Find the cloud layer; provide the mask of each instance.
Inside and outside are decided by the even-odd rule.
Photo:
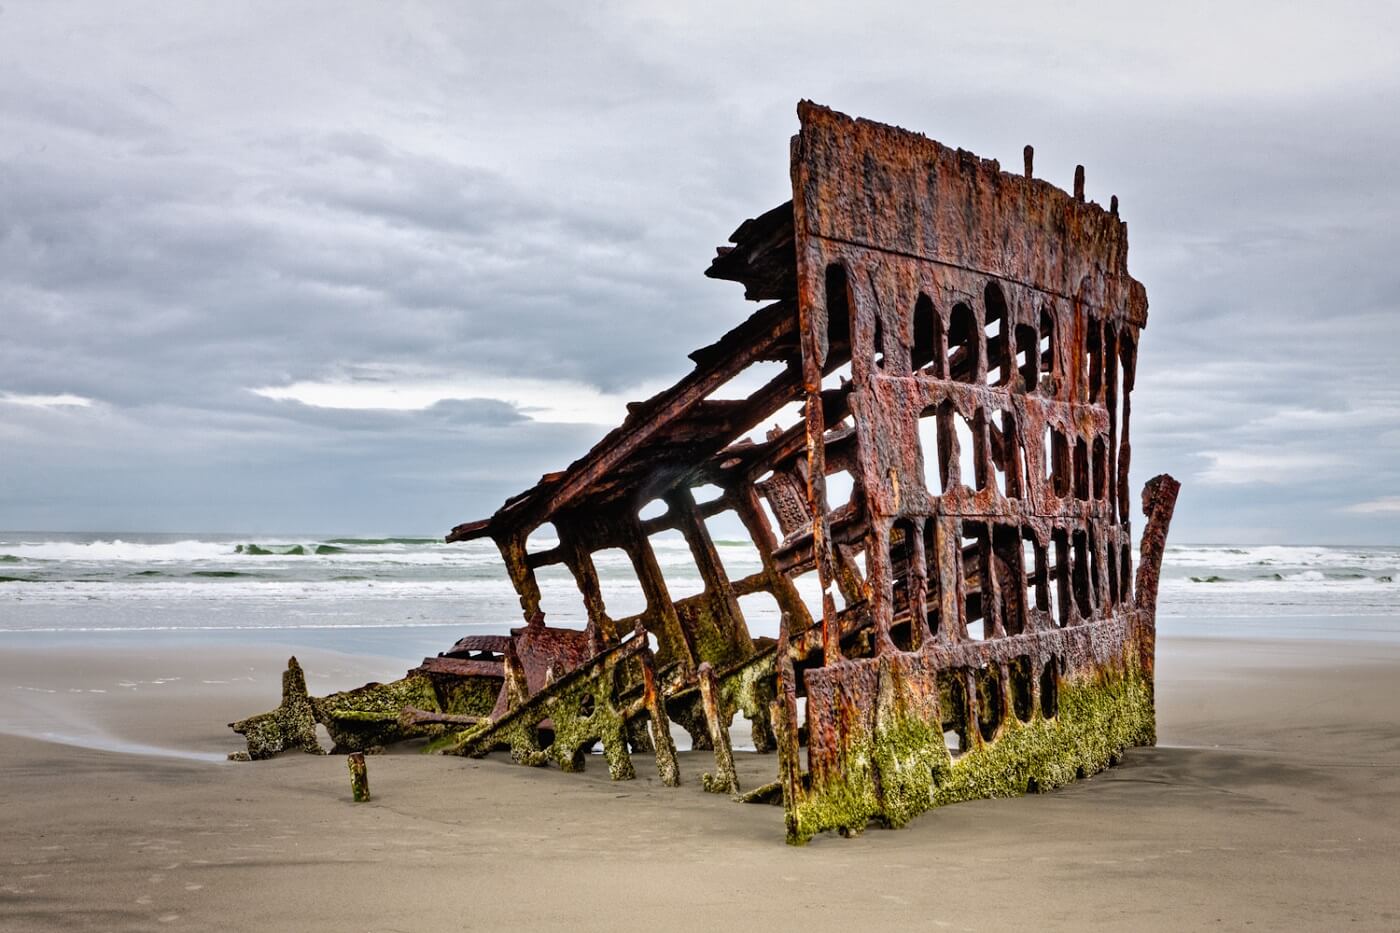
[[[0,346],[0,526],[57,529],[440,532],[579,455],[636,399],[684,373],[686,351],[713,339],[751,311],[736,287],[699,276],[713,250],[740,221],[788,198],[787,147],[798,97],[907,126],[1013,165],[1026,141],[1037,145],[1037,173],[1067,186],[1076,162],[1087,165],[1090,198],[1119,195],[1132,232],[1131,267],[1153,302],[1134,403],[1135,483],[1165,469],[1185,480],[1180,540],[1394,541],[1400,513],[1389,505],[1400,476],[1400,398],[1388,371],[1400,334],[1394,230],[1400,227],[1400,190],[1386,176],[1400,137],[1396,25],[1383,4],[1334,4],[1319,12],[1283,11],[1273,4],[1177,4],[1157,10],[1094,3],[1071,14],[1041,6],[876,5],[855,16],[848,4],[670,5],[356,4],[123,5],[6,5],[0,13]]]

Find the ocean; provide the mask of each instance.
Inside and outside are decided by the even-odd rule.
[[[465,633],[499,633],[522,623],[519,606],[496,550],[489,541],[450,545],[428,537],[361,538],[301,536],[257,537],[222,535],[72,534],[0,532],[0,645],[45,642],[73,645],[139,644],[142,639],[176,639],[182,643],[283,642],[410,659],[443,650]],[[1159,633],[1170,636],[1269,637],[1400,641],[1400,548],[1365,546],[1202,546],[1171,544],[1167,550],[1159,606]],[[617,619],[642,608],[642,592],[622,551],[595,554],[607,606]],[[573,580],[559,567],[540,571],[543,602],[549,624],[582,627],[586,616]],[[659,536],[652,541],[673,597],[701,590],[699,574],[681,538]],[[756,571],[759,557],[747,541],[719,540],[716,546],[732,579]],[[776,635],[778,615],[771,598],[758,593],[741,602],[753,635]],[[800,593],[816,607],[818,588],[811,574],[797,580]]]

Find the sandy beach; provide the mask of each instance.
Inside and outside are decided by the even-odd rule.
[[[859,838],[820,837],[803,850],[784,845],[780,808],[738,805],[699,790],[699,773],[712,763],[705,753],[683,753],[683,788],[664,789],[645,760],[634,783],[611,783],[600,765],[579,776],[513,766],[504,755],[478,761],[417,755],[407,748],[369,760],[373,803],[352,805],[343,758],[294,755],[251,765],[217,760],[240,745],[223,723],[274,704],[283,646],[229,648],[202,658],[169,648],[105,652],[100,660],[39,649],[9,650],[0,660],[3,721],[32,736],[0,735],[0,784],[5,798],[0,850],[0,928],[18,930],[198,930],[699,929],[1288,929],[1392,930],[1400,926],[1400,718],[1397,714],[1400,646],[1287,640],[1164,639],[1159,646],[1159,747],[1132,751],[1120,767],[1048,795],[961,804],[931,812],[903,831],[869,830]],[[391,661],[311,650],[299,652],[315,693],[398,674]],[[773,758],[747,754],[739,764],[751,787],[773,773]],[[61,743],[86,740],[102,750]]]
[[[0,933],[587,931],[665,933],[1400,931],[1400,301],[1400,185],[1384,180],[1400,146],[1400,3],[804,3],[102,2],[0,3]]]

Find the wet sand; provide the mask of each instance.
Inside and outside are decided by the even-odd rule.
[[[164,649],[106,652],[101,660],[48,650],[7,650],[0,658],[0,723],[11,731],[98,743],[104,750],[0,734],[0,930],[204,930],[403,931],[517,928],[589,930],[823,930],[1188,929],[1392,930],[1400,928],[1400,645],[1179,639],[1160,642],[1158,674],[1159,748],[1132,750],[1118,768],[1047,795],[961,804],[931,812],[903,831],[869,830],[859,838],[820,837],[803,850],[784,846],[780,808],[737,805],[698,789],[708,755],[683,753],[683,788],[662,788],[649,759],[638,758],[638,781],[612,784],[600,762],[580,776],[514,766],[502,754],[480,762],[400,753],[368,759],[373,803],[352,805],[344,759],[293,755],[250,765],[213,760],[241,747],[224,722],[275,705],[285,647],[222,649],[210,659]],[[399,675],[403,663],[301,650],[314,693]],[[741,775],[751,787],[776,772],[773,757],[741,755]]]

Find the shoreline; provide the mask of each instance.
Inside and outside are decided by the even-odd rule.
[[[430,642],[447,648],[453,638],[437,639],[441,625],[421,626],[394,655],[382,638],[360,639],[359,652],[328,647],[327,642],[344,642],[343,630],[275,629],[276,638],[254,642],[243,629],[222,643],[209,641],[205,630],[115,634],[94,640],[88,633],[35,636],[12,632],[0,634],[0,735],[117,753],[214,761],[243,748],[242,739],[222,727],[228,722],[277,707],[282,672],[290,655],[300,659],[313,696],[396,679],[437,650],[413,650]],[[1231,634],[1158,637],[1158,747],[1198,747],[1170,741],[1173,727],[1183,715],[1202,712],[1181,687],[1196,680],[1211,687],[1213,697],[1230,691],[1226,670],[1246,673],[1275,668],[1317,668],[1329,663],[1351,666],[1383,665],[1400,669],[1400,639],[1281,637],[1262,639]],[[60,663],[65,651],[100,649],[100,653],[85,655],[80,673]],[[737,718],[733,727],[735,748],[750,747],[746,722]],[[689,737],[677,727],[674,734],[680,749],[688,747]],[[403,629],[391,627],[370,634],[403,634]],[[1173,714],[1163,721],[1162,702],[1171,704]],[[177,705],[183,714],[172,717],[164,704]],[[10,639],[34,642],[27,645],[5,644]],[[1199,726],[1198,717],[1187,719],[1188,728]],[[191,655],[191,642],[202,650]]]
[[[662,788],[648,756],[638,757],[636,781],[613,784],[599,761],[580,774],[515,766],[504,754],[476,760],[418,755],[405,746],[368,760],[372,803],[352,805],[343,758],[295,754],[252,764],[126,754],[0,735],[0,784],[7,792],[5,831],[0,837],[0,926],[18,929],[436,930],[509,926],[538,929],[805,928],[816,933],[862,927],[993,930],[1011,927],[1172,930],[1209,926],[1305,929],[1394,929],[1400,922],[1393,868],[1400,856],[1400,718],[1396,714],[1400,644],[1164,637],[1158,641],[1158,747],[1130,750],[1121,766],[1046,795],[962,803],[932,811],[898,832],[872,828],[858,838],[819,837],[803,850],[784,846],[781,808],[737,804],[699,790],[699,774],[714,764],[708,753],[681,752],[682,788]],[[37,708],[129,741],[220,756],[243,747],[224,722],[275,706],[288,645],[277,643],[192,654],[150,645],[85,655],[79,671],[51,646],[0,652],[0,722]],[[402,660],[302,647],[296,650],[315,694],[401,675]],[[774,757],[735,752],[742,779],[750,788],[772,776]],[[12,689],[42,680],[54,694]]]

